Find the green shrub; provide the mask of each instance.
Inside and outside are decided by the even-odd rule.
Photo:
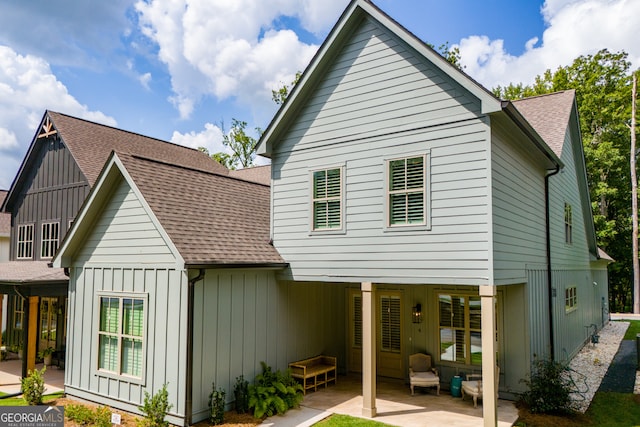
[[[111,412],[109,408],[104,406],[95,408],[95,411],[84,405],[71,404],[65,406],[65,417],[81,425],[89,425],[101,427],[111,427]]]
[[[147,392],[145,391],[144,405],[138,408],[145,414],[145,418],[138,422],[143,427],[166,427],[170,424],[165,419],[166,415],[173,405],[168,403],[168,397],[167,384],[165,383],[162,388],[157,393],[152,396]]]
[[[571,413],[570,402],[571,404],[570,395],[573,389],[573,382],[569,374],[567,365],[563,363],[547,360],[535,360],[530,379],[522,381],[528,386],[529,390],[522,394],[521,398],[527,405],[531,413],[559,414],[563,414]]]
[[[243,374],[236,378],[236,382],[234,388],[235,408],[237,413],[242,414],[248,412],[249,406],[249,402],[248,381],[244,380]]]
[[[46,370],[46,366],[39,371],[36,369],[28,372],[28,376],[21,380],[23,396],[28,405],[38,405],[42,404],[42,399],[45,389],[43,376]]]
[[[226,392],[222,389],[216,390],[214,382],[212,385],[212,391],[209,397],[209,418],[210,422],[214,425],[218,425],[223,423],[224,418],[225,406],[225,398]]]
[[[254,417],[259,418],[276,414],[283,414],[291,408],[298,407],[303,398],[302,387],[291,375],[289,369],[284,373],[279,371],[273,372],[271,368],[263,362],[261,362],[263,373],[258,375],[255,380],[255,384],[249,386],[249,408],[253,408],[254,412]]]

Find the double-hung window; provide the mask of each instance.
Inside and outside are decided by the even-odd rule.
[[[41,237],[41,258],[52,258],[55,254],[58,248],[59,240],[59,222],[50,222],[42,224]]]
[[[17,241],[17,248],[16,259],[33,259],[33,250],[34,228],[34,224],[24,224],[18,225],[17,232],[18,230]]]
[[[311,172],[312,178],[312,231],[337,230],[342,230],[344,217],[343,208],[343,167],[336,167],[327,169],[317,170]]]
[[[105,294],[99,296],[98,361],[98,369],[108,373],[142,379],[144,370],[144,360],[145,326],[147,299],[146,295],[134,294]]]
[[[387,227],[408,226],[430,226],[428,199],[429,195],[429,182],[428,178],[429,170],[429,153],[421,155],[404,158],[388,160],[387,165],[387,223]]]
[[[442,294],[438,295],[439,303],[439,324],[440,346],[440,360],[466,364],[480,365],[482,360],[481,302],[479,296],[469,295]]]
[[[571,204],[565,203],[564,208],[564,212],[565,234],[565,243],[572,244],[572,209]]]
[[[575,310],[577,307],[577,287],[575,286],[571,286],[565,289],[565,312],[569,312]]]

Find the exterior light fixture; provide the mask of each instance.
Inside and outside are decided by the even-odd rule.
[[[420,303],[417,303],[416,305],[412,307],[412,322],[415,323],[422,323],[422,308]]]

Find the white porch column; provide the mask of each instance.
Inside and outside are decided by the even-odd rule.
[[[376,332],[375,285],[369,282],[361,282],[362,300],[362,349],[363,361],[362,365],[363,385],[363,405],[362,412],[363,416],[371,418],[376,417]]]
[[[496,335],[496,315],[495,304],[496,288],[492,285],[482,285],[478,287],[481,300],[482,355],[483,417],[485,427],[497,427],[497,391],[496,387],[497,383],[495,379],[498,374],[496,367],[496,356],[497,352]]]

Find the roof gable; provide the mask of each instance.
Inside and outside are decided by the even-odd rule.
[[[501,103],[492,94],[461,71],[449,63],[440,55],[379,9],[368,0],[353,0],[346,9],[314,57],[287,99],[261,137],[257,153],[269,157],[275,143],[304,105],[307,99],[313,92],[314,88],[324,77],[325,73],[344,45],[351,39],[353,31],[359,26],[363,19],[368,17],[394,34],[403,42],[474,96],[479,99],[482,113],[489,113],[502,110]]]
[[[117,183],[117,177],[122,177],[136,193],[179,258],[185,265],[284,265],[283,260],[269,241],[269,187],[213,173],[170,164],[154,159],[122,153],[114,153],[91,194],[54,260],[55,266],[68,266],[92,226],[92,215],[101,210],[105,197]]]

